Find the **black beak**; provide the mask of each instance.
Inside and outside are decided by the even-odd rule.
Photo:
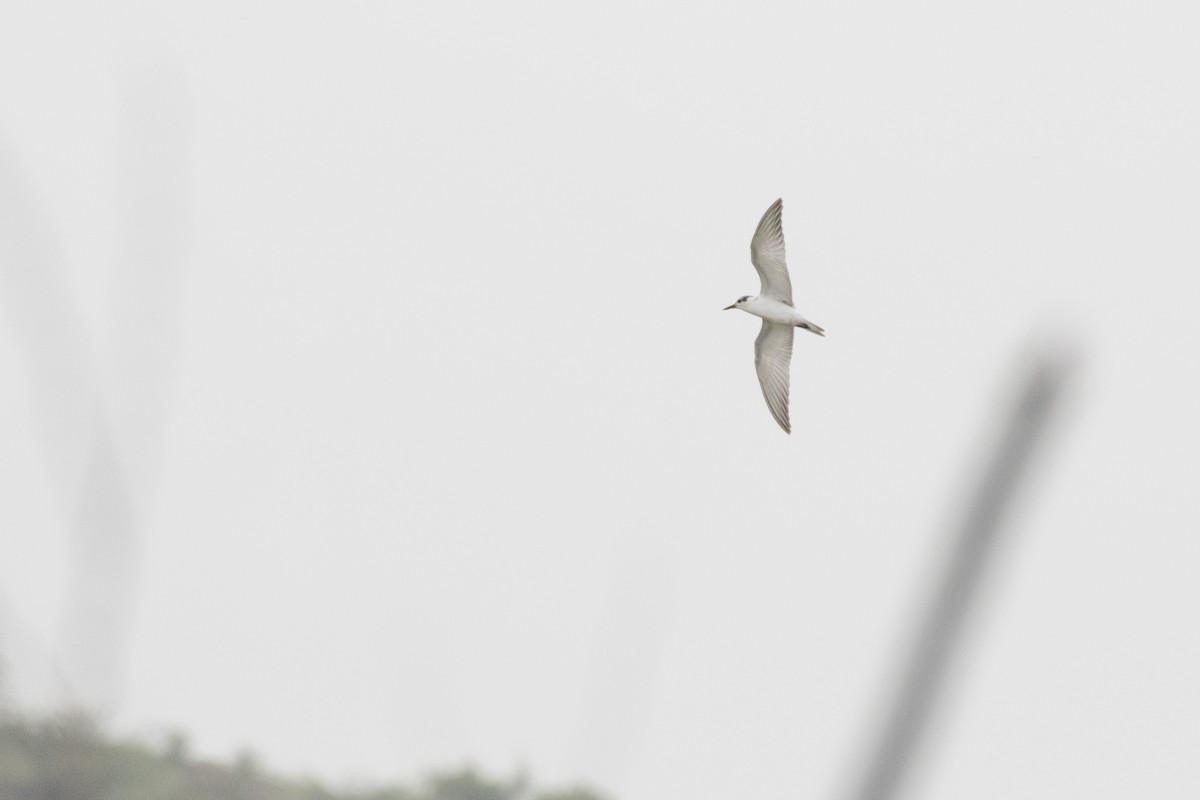
[[[736,308],[736,302],[735,304],[728,306],[721,310],[728,310]]]

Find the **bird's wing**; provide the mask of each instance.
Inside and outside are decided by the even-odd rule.
[[[782,215],[782,199],[777,199],[764,214],[759,223],[751,243],[751,260],[761,279],[761,295],[792,305],[792,290],[786,262],[785,244],[781,221]]]
[[[789,381],[793,339],[793,326],[763,320],[760,333],[755,341],[755,364],[763,395],[773,417],[784,431],[790,434],[791,430],[789,415]]]

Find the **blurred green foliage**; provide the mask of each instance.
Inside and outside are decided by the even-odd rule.
[[[31,718],[9,712],[0,712],[0,797],[4,800],[604,800],[601,796],[581,787],[555,791],[535,791],[523,775],[507,781],[490,780],[470,768],[431,775],[420,787],[389,786],[350,792],[335,792],[311,780],[283,778],[265,773],[250,753],[244,753],[229,765],[191,758],[186,737],[173,733],[158,750],[138,742],[114,741],[87,714],[67,712],[44,718]]]

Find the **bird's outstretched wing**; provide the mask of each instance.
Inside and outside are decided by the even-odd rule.
[[[777,199],[764,214],[759,223],[751,243],[751,256],[752,262],[761,279],[761,288],[760,295],[792,305],[792,290],[786,262],[785,244],[781,221],[782,213],[782,199]]]
[[[789,403],[790,364],[793,341],[793,326],[763,320],[760,333],[755,341],[755,365],[764,398],[773,417],[784,431],[790,434]]]

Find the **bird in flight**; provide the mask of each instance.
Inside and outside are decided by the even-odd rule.
[[[755,365],[764,398],[773,417],[783,430],[790,435],[789,402],[790,362],[792,353],[793,329],[798,327],[824,337],[824,330],[798,313],[793,306],[791,284],[786,263],[784,237],[782,229],[782,199],[777,199],[766,211],[759,223],[751,243],[751,260],[761,279],[760,295],[745,295],[723,310],[739,309],[763,319],[761,330],[755,341]]]

